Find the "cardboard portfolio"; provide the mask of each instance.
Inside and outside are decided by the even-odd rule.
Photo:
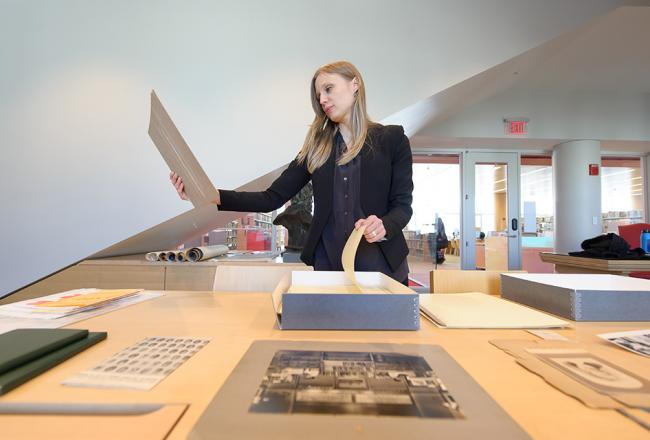
[[[509,274],[501,274],[501,297],[576,321],[650,321],[650,280],[606,274]]]
[[[30,413],[28,409],[20,413],[0,415],[0,422],[2,426],[2,436],[7,439],[38,440],[45,438],[67,440],[84,440],[91,439],[95,440],[132,439],[166,439],[187,409],[188,404],[159,404],[156,410],[130,414],[113,414],[100,408],[101,404],[79,404],[80,407],[88,406],[89,410],[82,409],[77,413],[70,411],[63,413],[52,414],[42,413],[36,409],[44,404],[33,404],[34,413]],[[25,418],[28,414],[31,423],[25,423]],[[106,403],[105,407],[119,406]],[[67,405],[60,404],[64,409]],[[98,410],[93,413],[93,408]],[[135,403],[134,407],[140,406]]]
[[[439,346],[416,344],[347,343],[314,341],[255,341],[250,347],[203,413],[189,435],[189,439],[256,439],[273,440],[298,439],[322,440],[341,439],[458,439],[479,438],[508,440],[530,438],[457,362]]]
[[[419,296],[411,289],[381,273],[375,272],[355,272],[356,284],[343,272],[295,271],[282,278],[272,295],[274,309],[277,317],[278,326],[283,330],[294,329],[349,330],[418,330],[420,325],[419,316]],[[357,289],[361,289],[361,293],[351,293]]]

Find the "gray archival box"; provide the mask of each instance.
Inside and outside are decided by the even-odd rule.
[[[650,321],[650,280],[606,274],[514,274],[501,274],[501,297],[516,302],[576,321]]]
[[[509,416],[441,347],[432,345],[298,341],[254,341],[206,409],[189,435],[189,439],[253,439],[276,440],[299,439],[329,440],[336,439],[459,439],[482,438],[509,440],[530,438]]]

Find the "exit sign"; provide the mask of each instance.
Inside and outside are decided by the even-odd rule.
[[[528,128],[529,118],[523,118],[518,117],[514,118],[503,118],[505,133],[507,135],[520,136],[528,134]]]

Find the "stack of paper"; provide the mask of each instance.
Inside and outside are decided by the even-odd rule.
[[[132,297],[143,289],[127,289],[105,290],[92,288],[72,290],[42,297],[18,302],[0,306],[0,316],[34,319],[55,319],[65,317],[74,314],[104,307],[123,299]]]
[[[515,303],[482,293],[460,293],[456,294],[420,294],[420,308],[423,315],[441,327],[452,328],[550,328],[567,326],[568,322],[547,314]]]

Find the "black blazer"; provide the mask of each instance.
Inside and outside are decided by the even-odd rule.
[[[386,232],[386,240],[378,243],[391,269],[395,271],[408,255],[408,248],[401,230],[408,224],[412,214],[412,156],[409,141],[401,126],[384,126],[374,123],[369,129],[366,141],[361,151],[361,182],[360,195],[362,211],[368,216],[375,215],[382,219]],[[328,161],[311,175],[308,171],[306,164],[300,164],[294,159],[287,168],[271,185],[267,190],[259,192],[240,192],[220,189],[220,209],[226,211],[255,212],[269,212],[279,208],[289,200],[311,179],[313,183],[314,199],[314,212],[313,221],[300,258],[307,264],[313,265],[315,250],[332,210],[335,151],[333,147]]]

